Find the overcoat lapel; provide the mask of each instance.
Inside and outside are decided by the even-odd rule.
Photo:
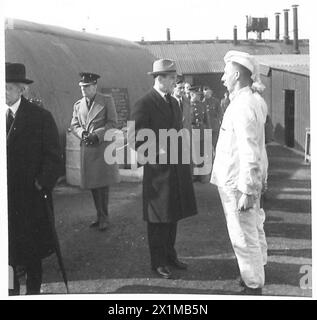
[[[86,125],[88,116],[88,112],[89,112],[86,100],[87,99],[83,98],[82,97],[79,108],[79,113],[82,124]]]
[[[177,130],[180,130],[182,127],[182,113],[178,103],[176,99],[174,98],[173,97],[171,102],[172,104],[173,118],[173,122],[172,126]]]
[[[157,110],[165,117],[169,124],[169,127],[171,127],[173,123],[173,115],[172,111],[169,106],[169,105],[159,93],[153,88],[151,91],[151,95],[154,102],[154,104]]]
[[[87,128],[91,122],[104,108],[104,106],[99,103],[95,100],[92,105],[88,113],[86,123]]]
[[[14,140],[16,136],[18,136],[25,126],[25,125],[28,120],[28,116],[25,104],[25,98],[21,96],[21,102],[17,112],[15,118],[7,135],[7,145],[11,144]]]
[[[81,121],[85,128],[88,128],[92,120],[103,110],[104,106],[98,102],[98,98],[96,97],[93,103],[90,108],[90,111],[88,108],[87,103],[85,98],[82,98],[80,103],[79,110],[80,117]]]

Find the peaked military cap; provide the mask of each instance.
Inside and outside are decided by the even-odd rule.
[[[79,83],[80,86],[85,86],[95,84],[97,83],[97,79],[98,79],[101,77],[97,74],[92,73],[84,72],[79,73],[81,79]]]
[[[190,92],[194,92],[199,94],[203,94],[203,92],[201,86],[193,86],[188,89]]]
[[[183,83],[184,82],[184,78],[183,75],[177,74],[176,83],[177,84]]]

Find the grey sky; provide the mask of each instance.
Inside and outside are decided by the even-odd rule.
[[[282,39],[284,30],[283,9],[287,8],[291,9],[289,19],[289,27],[291,39],[293,27],[292,4],[298,4],[299,34],[299,38],[309,38],[312,21],[312,5],[313,1],[305,0],[254,1],[250,0],[235,1],[231,0],[224,1],[202,0],[162,0],[158,1],[148,0],[136,0],[132,1],[124,0],[52,0],[48,1],[32,0],[17,0],[13,1],[5,0],[5,15],[9,17],[23,19],[36,22],[56,25],[77,30],[84,28],[90,32],[132,40],[141,40],[141,36],[148,40],[165,40],[167,27],[171,29],[171,36],[173,40],[196,39],[231,39],[233,34],[233,26],[238,25],[238,38],[245,38],[246,15],[257,17],[268,17],[270,31],[265,32],[263,39],[273,39],[275,34],[275,12],[281,12],[280,30]],[[251,38],[256,36],[251,34]]]

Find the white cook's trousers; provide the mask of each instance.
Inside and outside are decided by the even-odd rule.
[[[265,212],[260,206],[260,195],[258,198],[254,207],[245,211],[238,212],[238,202],[242,194],[239,190],[225,187],[218,187],[219,192],[223,207],[226,219],[229,236],[237,259],[240,271],[241,277],[245,284],[250,288],[263,288],[265,280],[264,266],[267,262],[267,244],[263,227],[265,219]]]

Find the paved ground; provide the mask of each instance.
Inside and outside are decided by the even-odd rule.
[[[163,280],[156,277],[150,270],[145,225],[141,217],[141,184],[124,182],[112,189],[110,207],[111,227],[105,232],[100,232],[87,228],[94,216],[93,204],[89,192],[83,192],[76,188],[60,186],[54,191],[56,223],[70,283],[71,293],[167,293],[190,294],[238,294],[241,290],[237,282],[238,269],[228,236],[219,197],[214,186],[207,184],[194,183],[199,210],[199,215],[180,222],[178,231],[177,248],[180,258],[189,264],[189,271],[175,271],[175,278],[171,280]],[[303,164],[303,156],[277,145],[269,146],[270,165],[269,190],[265,203],[267,218],[265,226],[269,248],[269,260],[266,270],[266,285],[263,291],[263,295],[300,296],[311,296],[311,289],[300,288],[302,273],[305,265],[311,265],[311,243],[310,166]],[[44,263],[44,276],[43,293],[65,293],[55,256],[51,256]]]

